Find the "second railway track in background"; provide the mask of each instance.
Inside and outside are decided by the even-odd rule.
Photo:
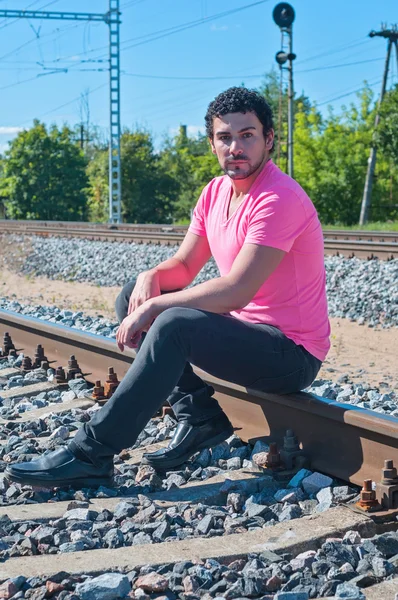
[[[78,237],[93,240],[146,243],[173,245],[181,242],[187,230],[187,226],[147,224],[110,224],[75,222],[24,221],[0,220],[0,233],[11,233],[46,236]],[[365,259],[379,258],[387,261],[398,257],[398,232],[328,230],[324,229],[324,236],[325,253],[331,255],[353,256]]]
[[[181,487],[146,494],[144,504],[135,510],[142,510],[148,502],[159,511],[173,510],[174,506],[201,503],[215,507],[226,503],[225,484],[231,487],[243,481],[261,490],[262,478],[270,474],[280,480],[282,487],[303,466],[359,486],[366,482],[361,505],[339,506],[318,514],[250,531],[217,537],[200,537],[83,550],[65,553],[46,554],[43,546],[38,555],[14,556],[0,563],[0,583],[10,578],[43,576],[50,581],[48,588],[52,590],[60,580],[60,571],[75,577],[82,573],[91,575],[111,571],[131,572],[146,564],[155,570],[160,565],[200,558],[204,561],[213,558],[224,564],[254,552],[273,551],[295,555],[305,550],[316,550],[328,538],[342,537],[346,532],[355,530],[365,538],[384,531],[395,530],[398,511],[398,481],[381,481],[382,468],[391,467],[385,461],[393,461],[398,466],[398,419],[303,393],[282,396],[262,393],[219,380],[196,368],[197,373],[217,390],[215,396],[231,420],[239,437],[246,443],[261,439],[272,445],[266,466],[253,472],[247,469],[225,472],[204,481],[191,481]],[[134,358],[135,352],[131,349],[121,355],[114,340],[9,312],[0,310],[0,335],[8,334],[3,342],[3,361],[6,354],[22,353],[39,359],[45,354],[51,367],[66,366],[71,354],[75,356],[87,381],[93,383],[106,380],[111,366],[121,380]],[[58,501],[23,504],[11,504],[0,507],[0,526],[21,527],[27,537],[40,524],[44,529],[54,523],[62,523],[65,512],[71,509],[70,502]],[[94,399],[89,392],[83,397],[21,413],[18,418],[0,419],[0,425],[9,429],[11,438],[15,428],[51,414],[65,415],[78,408],[86,409],[101,401],[102,391],[97,389],[100,398]],[[366,587],[366,600],[394,600],[398,585],[397,578]],[[121,495],[116,491],[115,497],[91,497],[86,508],[76,509],[98,514],[102,511],[113,511],[120,500],[128,500],[129,496]],[[24,386],[21,394],[31,397],[44,390],[65,386],[65,381],[53,381]],[[143,451],[156,450],[160,444],[129,450],[123,464],[139,465]],[[14,367],[0,370],[1,382],[20,371]],[[3,397],[21,395],[20,387],[0,392]],[[377,482],[377,493],[373,492],[370,480]],[[36,439],[39,444],[46,443],[49,437]],[[373,505],[375,512],[363,510]],[[377,505],[377,497],[384,505]]]

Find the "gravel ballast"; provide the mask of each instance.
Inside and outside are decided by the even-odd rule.
[[[11,235],[2,237],[5,253],[5,264],[26,275],[41,275],[53,279],[90,283],[101,286],[122,286],[140,273],[171,257],[176,252],[176,247],[161,245],[94,241],[54,237],[44,238],[37,236],[21,236]],[[379,326],[385,328],[398,326],[398,261],[366,260],[333,256],[326,256],[327,291],[330,316],[345,318],[373,327]],[[213,260],[209,260],[194,282],[199,283],[219,275],[218,270]]]
[[[114,600],[127,597],[142,600],[153,598],[190,600],[222,598],[229,600],[240,598],[260,598],[264,600],[306,600],[323,597],[353,600],[365,600],[366,588],[382,581],[394,580],[398,573],[398,533],[388,533],[364,539],[355,531],[349,531],[341,538],[334,538],[326,541],[316,550],[309,550],[294,556],[289,553],[278,553],[268,550],[247,555],[224,564],[215,559],[202,560],[191,557],[176,563],[168,563],[158,566],[145,565],[128,572],[107,572],[95,576],[71,575],[66,572],[61,572],[50,579],[38,576],[29,578],[22,576],[6,580],[0,589],[12,592],[2,598],[47,598],[56,593],[59,600]]]

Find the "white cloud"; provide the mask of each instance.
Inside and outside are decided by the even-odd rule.
[[[0,135],[14,135],[18,133],[24,129],[22,127],[12,126],[0,126]]]

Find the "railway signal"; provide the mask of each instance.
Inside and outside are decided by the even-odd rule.
[[[283,65],[287,62],[287,69],[289,74],[288,87],[288,172],[291,177],[294,177],[293,155],[294,111],[293,100],[294,96],[293,79],[293,60],[297,57],[293,52],[293,42],[292,25],[295,18],[295,12],[292,6],[284,1],[276,5],[273,11],[273,18],[275,23],[280,27],[281,33],[281,40],[282,50],[276,54],[276,61],[279,65],[282,74]],[[288,39],[286,43],[286,35]]]

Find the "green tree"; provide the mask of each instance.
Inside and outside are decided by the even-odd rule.
[[[160,155],[160,160],[164,169],[173,179],[175,183],[173,198],[173,221],[189,221],[192,208],[194,207],[204,186],[213,178],[222,174],[216,157],[212,154],[208,140],[205,135],[199,135],[195,138],[187,136],[183,127],[174,139],[166,139],[163,150]]]
[[[86,162],[79,148],[71,139],[71,130],[65,126],[61,129],[53,125],[48,132],[45,125],[36,120],[32,128],[21,132],[12,141],[3,161],[3,171],[0,181],[0,196],[4,196],[7,214],[10,218],[21,219],[74,220],[85,220],[87,216],[87,199],[84,190],[87,185]]]
[[[123,132],[121,138],[122,215],[124,221],[135,223],[163,223],[171,221],[172,201],[176,185],[171,175],[164,169],[159,157],[154,151],[152,137],[149,132],[137,130],[131,131],[126,128]],[[87,169],[89,180],[89,185],[88,189],[90,220],[99,221],[108,221],[108,192],[109,188],[108,179],[109,168],[108,161],[108,148],[101,147],[94,152]]]
[[[258,90],[264,97],[270,106],[272,111],[274,123],[275,137],[273,158],[280,168],[287,172],[287,145],[288,131],[287,127],[288,119],[288,88],[285,80],[281,88],[280,77],[280,73],[276,68],[272,68],[269,72],[264,75],[264,79]],[[303,93],[294,97],[293,108],[296,119],[297,112],[303,112],[308,116],[311,110],[311,103],[308,97]]]
[[[372,125],[374,118],[373,96],[371,90],[366,86],[359,95],[359,106],[353,103],[348,108],[344,106],[341,114],[336,115],[330,110],[328,116],[323,119],[314,106],[310,112],[299,107],[296,118],[294,154],[295,168],[295,177],[311,197],[324,224],[338,223],[351,225],[356,223],[359,216],[372,133]],[[373,191],[373,201],[376,206],[380,201],[382,185],[384,180],[383,163],[381,158]]]
[[[396,163],[398,162],[398,84],[395,88],[387,92],[384,97],[380,107],[380,119],[379,124],[375,133],[375,141],[379,150],[382,152],[385,157],[390,159]]]

